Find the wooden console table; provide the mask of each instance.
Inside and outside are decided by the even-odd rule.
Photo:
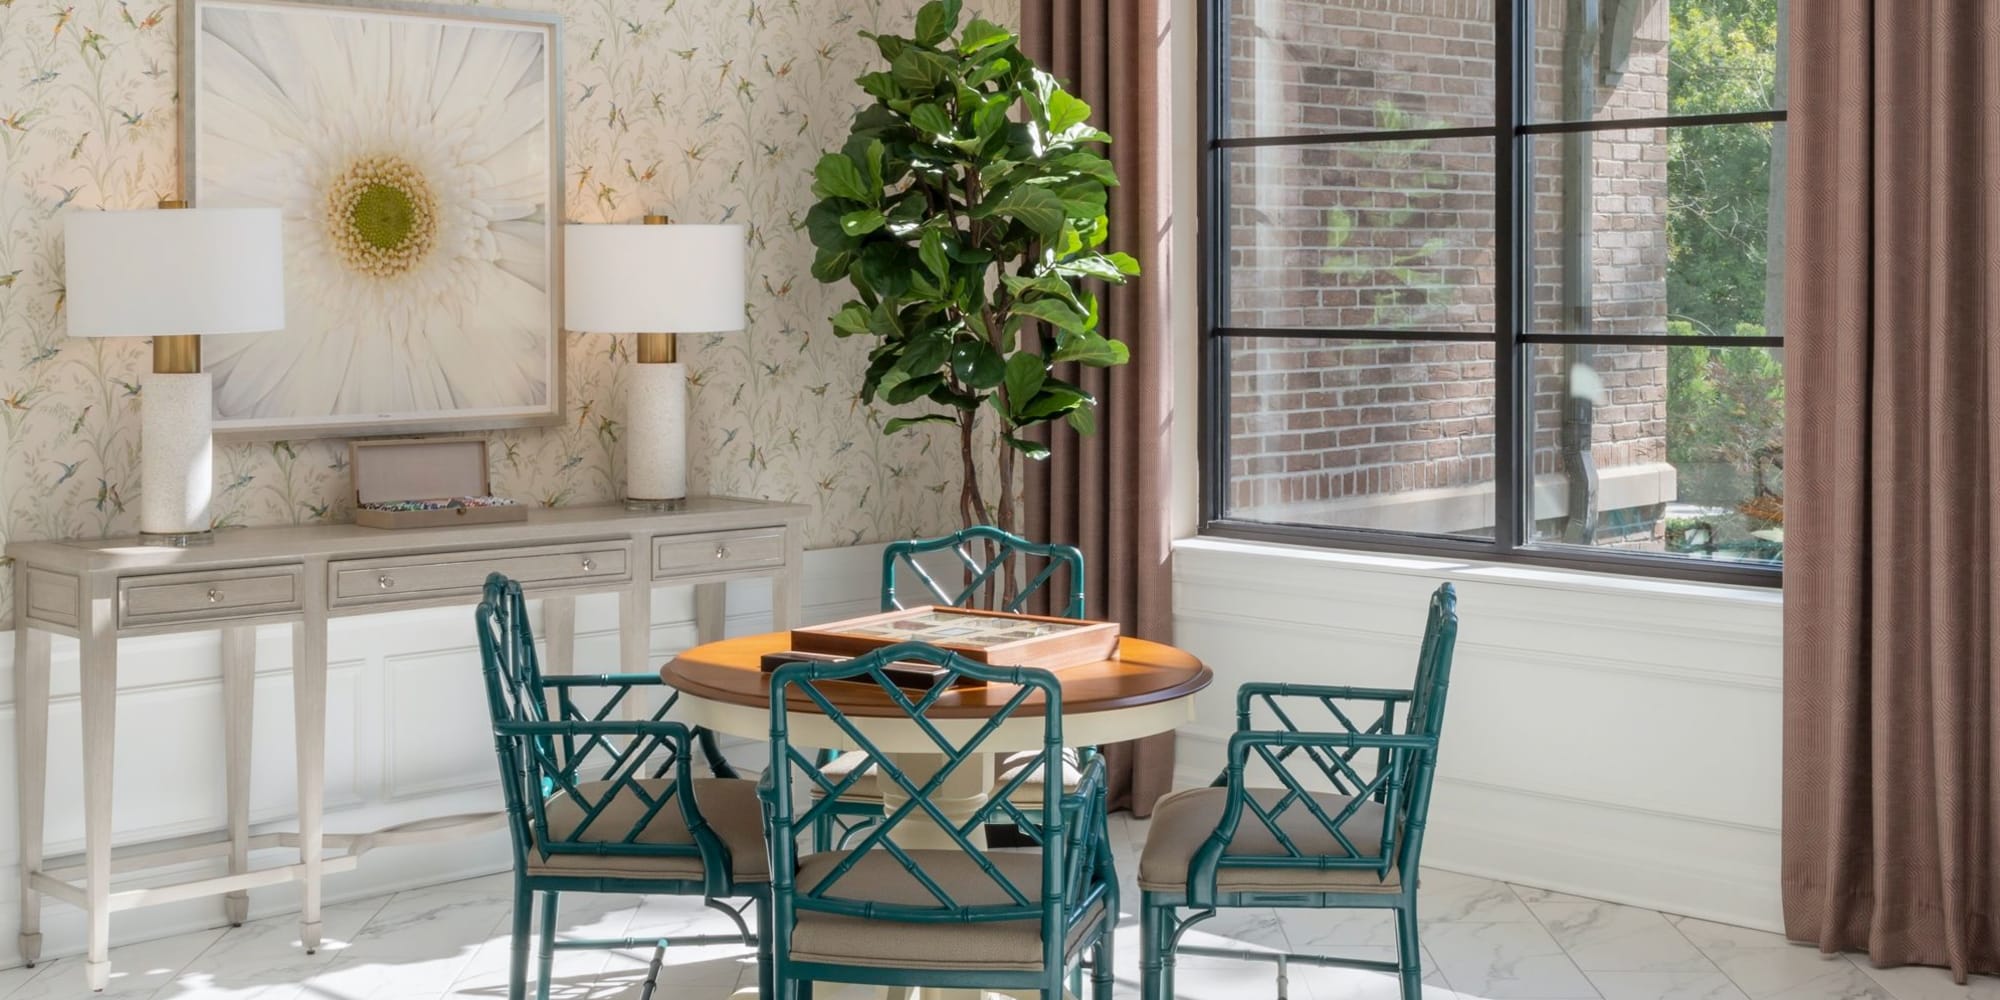
[[[568,672],[573,651],[576,595],[611,592],[620,594],[620,670],[648,674],[652,592],[656,586],[694,585],[697,632],[703,643],[721,638],[727,580],[767,577],[773,581],[774,627],[784,630],[798,623],[806,506],[700,497],[673,513],[636,513],[612,506],[535,510],[524,523],[387,531],[344,525],[236,529],[217,532],[213,544],[181,549],[142,546],[134,539],[25,542],[5,547],[15,566],[16,718],[22,888],[19,951],[30,965],[39,958],[42,895],[80,906],[88,915],[86,980],[97,991],[109,982],[109,917],[116,911],[219,894],[232,924],[246,918],[249,889],[295,881],[302,883],[301,941],[312,952],[321,940],[321,880],[325,873],[350,869],[370,848],[440,839],[498,825],[492,816],[451,817],[355,836],[328,835],[322,829],[329,618],[475,603],[488,572],[506,572],[543,599],[550,672]],[[228,829],[219,834],[123,848],[112,857],[112,773],[120,637],[213,630],[221,632],[221,678],[225,702]],[[255,626],[292,625],[299,817],[297,833],[250,835],[248,822]],[[51,633],[75,636],[79,642],[86,848],[71,858],[44,858]],[[112,875],[206,858],[226,859],[230,874],[113,892]],[[251,870],[249,852],[275,846],[299,851],[297,863]]]

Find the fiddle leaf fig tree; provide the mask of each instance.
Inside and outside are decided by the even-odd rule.
[[[812,273],[821,282],[850,281],[856,295],[831,318],[836,335],[875,338],[861,389],[862,400],[924,409],[886,422],[885,434],[923,423],[955,424],[965,473],[959,506],[967,524],[984,522],[990,511],[1001,528],[1014,531],[1013,481],[1017,455],[1044,460],[1049,449],[1023,432],[1062,419],[1082,433],[1093,432],[1095,398],[1053,372],[1060,363],[1105,367],[1127,362],[1127,345],[1101,335],[1094,282],[1121,284],[1140,272],[1132,256],[1107,251],[1107,189],[1118,183],[1111,162],[1098,151],[1111,137],[1088,124],[1092,109],[1023,55],[1012,30],[975,17],[960,27],[961,0],[934,0],[920,8],[911,37],[865,33],[888,65],[856,81],[875,102],[858,113],[843,149],[824,155],[815,168],[815,205],[803,223],[818,251]],[[980,489],[977,424],[983,412],[994,420],[1001,446],[997,502],[990,509]]]

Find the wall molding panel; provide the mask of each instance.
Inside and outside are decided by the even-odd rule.
[[[1221,767],[1238,684],[1258,680],[1408,687],[1426,598],[1441,581],[1459,590],[1461,629],[1425,856],[1437,867],[1753,927],[1778,928],[1782,602],[1776,591],[1582,575],[1434,559],[1369,555],[1196,539],[1175,547],[1175,640],[1214,668],[1218,683],[1200,699],[1197,724],[1183,729],[1177,785],[1205,784]]]
[[[335,833],[362,832],[430,817],[499,809],[500,799],[470,606],[334,620],[330,637],[326,828]],[[116,842],[121,845],[220,831],[225,825],[222,707],[217,638],[210,633],[124,640],[121,659],[115,812]],[[289,628],[259,629],[251,810],[256,831],[288,829],[296,808]],[[327,900],[333,902],[507,870],[510,850],[503,832],[431,847],[384,848],[368,853],[357,870],[327,877]],[[82,849],[76,643],[54,638],[47,849],[52,857]],[[807,620],[829,620],[867,613],[877,608],[882,545],[807,552],[802,599]],[[19,891],[16,778],[11,766],[0,767],[0,969],[19,964],[15,948]],[[124,912],[116,918],[120,944],[223,923],[218,899]],[[616,596],[600,594],[577,599],[577,669],[617,660]],[[661,587],[654,592],[653,656],[660,661],[695,641],[691,588]],[[734,635],[767,630],[772,617],[768,582],[730,583],[726,630]],[[44,908],[45,959],[81,952],[82,911],[50,900]],[[0,744],[12,761],[14,668],[12,634],[0,634]],[[253,917],[297,910],[297,889],[289,885],[251,892]],[[761,747],[743,740],[731,759],[761,758]],[[203,870],[195,865],[159,871],[160,880]],[[284,852],[254,854],[253,865],[280,862]]]

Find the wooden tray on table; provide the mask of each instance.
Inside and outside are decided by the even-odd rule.
[[[988,665],[1032,667],[1055,670],[1086,663],[1096,663],[1116,657],[1121,627],[1116,623],[937,606],[925,606],[792,630],[791,645],[798,652],[857,656],[899,642],[921,641]]]

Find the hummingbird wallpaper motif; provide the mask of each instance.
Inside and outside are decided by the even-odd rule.
[[[811,279],[812,245],[794,226],[812,202],[810,172],[822,149],[837,147],[864,96],[852,82],[877,56],[861,30],[901,30],[920,0],[526,0],[508,6],[564,15],[567,219],[576,222],[627,222],[654,211],[688,222],[738,222],[750,227],[750,317],[746,334],[682,338],[691,374],[691,487],[694,492],[781,499],[812,504],[808,545],[825,548],[953,530],[958,459],[948,442],[921,429],[882,436],[888,415],[856,398],[867,345],[834,338],[827,319],[845,293]],[[140,386],[150,352],[135,340],[70,340],[64,334],[61,212],[150,206],[177,193],[176,6],[167,0],[0,0],[0,532],[8,540],[128,534],[138,526]],[[571,336],[567,368],[568,412],[559,427],[494,433],[489,438],[495,492],[548,506],[602,502],[620,495],[622,384],[630,338]],[[220,446],[214,518],[218,527],[343,521],[352,502],[344,441],[314,440]],[[0,572],[0,626],[11,622],[11,572]],[[981,4],[985,17],[1012,23],[1016,0]]]

